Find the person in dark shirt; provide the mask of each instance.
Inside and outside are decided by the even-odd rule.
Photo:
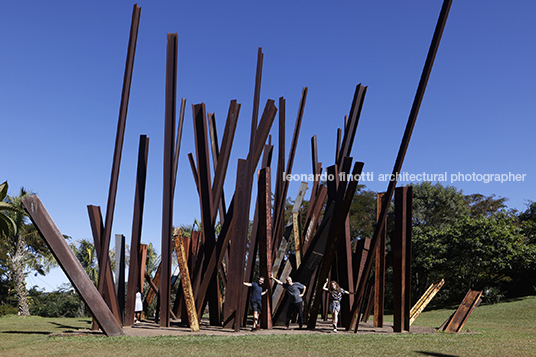
[[[275,282],[283,286],[284,289],[286,289],[287,296],[289,297],[289,302],[286,319],[285,325],[285,329],[289,328],[290,321],[294,310],[297,310],[299,315],[298,321],[300,330],[303,325],[303,300],[302,298],[306,290],[306,286],[298,282],[293,282],[291,276],[287,277],[285,283],[275,278],[272,273],[271,277]]]
[[[264,282],[264,277],[261,276],[258,281],[258,283],[252,282],[253,283],[243,282],[243,284],[247,286],[252,287],[252,292],[250,301],[253,312],[253,326],[252,330],[255,331],[260,329],[260,315],[262,311],[262,295],[266,294],[267,290],[268,289],[262,290],[262,286]]]

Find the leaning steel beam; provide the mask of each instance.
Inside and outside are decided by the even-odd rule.
[[[106,215],[102,240],[103,251],[99,260],[99,269],[101,273],[107,270],[109,258],[108,254],[111,235],[118,182],[120,166],[128,106],[136,46],[141,12],[141,8],[134,4],[127,55],[121,99],[116,139],[113,160],[110,184],[108,196]],[[98,290],[102,293],[105,283],[104,274],[100,274],[98,282]]]
[[[343,161],[345,157],[350,157],[350,155],[358,124],[367,88],[359,84],[356,88],[347,124],[345,126],[344,137],[338,153],[337,161],[336,162],[338,166],[342,165],[342,161]]]
[[[178,165],[180,153],[182,135],[184,119],[184,115],[186,103],[186,99],[182,97],[180,109],[179,120],[176,139],[174,156],[173,161],[173,195],[174,195],[176,183],[176,178],[178,170]]]
[[[252,117],[251,133],[250,142],[250,151],[254,144],[254,139],[257,129],[258,117],[260,97],[260,93],[262,76],[263,58],[264,56],[262,52],[262,47],[259,47],[258,49],[256,73],[254,95],[254,99]]]
[[[230,104],[220,150],[214,174],[212,189],[213,204],[215,208],[223,195],[223,187],[224,183],[234,138],[237,125],[237,122],[240,110],[241,104],[238,104],[236,100],[232,100]],[[216,218],[215,216],[217,212],[213,212],[212,220],[214,223]],[[222,221],[224,217],[220,217],[220,221]]]
[[[433,298],[445,283],[444,278],[431,284],[427,290],[415,304],[410,311],[410,324],[412,324],[415,320],[426,307]]]
[[[177,34],[167,33],[167,47],[165,97],[165,117],[164,150],[163,177],[163,200],[162,223],[162,241],[161,250],[162,270],[159,290],[160,292],[160,306],[159,323],[161,327],[169,327],[170,323],[171,261],[171,248],[173,212],[173,196],[174,178],[173,161],[175,153],[174,144],[174,136],[176,117],[177,64],[178,40]]]
[[[149,140],[146,135],[141,135],[139,144],[137,170],[133,219],[132,232],[130,248],[132,252],[138,252],[140,248],[142,228],[146,182],[148,158]],[[138,254],[130,254],[129,276],[128,279],[126,303],[125,326],[131,326],[134,322],[135,297],[138,289],[143,292],[143,286],[138,286],[138,280],[140,264]]]
[[[296,151],[297,147],[300,130],[308,91],[308,87],[303,87],[301,97],[296,120],[293,136],[286,169],[284,175],[286,176],[291,174]],[[274,247],[278,247],[282,237],[281,224],[284,219],[284,208],[289,185],[289,180],[284,180],[283,185],[282,192],[280,196],[279,207],[274,207],[275,233],[273,238],[274,242]]]
[[[197,314],[195,306],[195,302],[192,289],[187,261],[187,256],[186,249],[182,235],[180,229],[176,229],[175,235],[178,242],[176,245],[178,262],[180,267],[181,283],[183,290],[184,297],[191,331],[199,331],[199,327]]]
[[[23,204],[29,216],[43,238],[51,250],[62,269],[84,301],[97,321],[104,333],[108,336],[114,336],[125,335],[119,323],[90,279],[45,208],[38,196],[27,197],[22,199]]]
[[[409,144],[413,130],[431,71],[440,42],[446,23],[452,0],[444,0],[443,4],[435,30],[427,57],[410,113],[405,131],[395,163],[392,174],[393,180],[390,181],[386,194],[386,201],[390,202],[393,196],[395,187],[398,181],[397,175],[401,172],[402,166]],[[358,328],[357,319],[357,314],[363,299],[366,279],[362,279],[358,287],[352,310],[352,323],[355,327],[355,333]],[[371,251],[375,251],[377,244],[380,231],[387,216],[387,204],[382,209],[371,242]],[[369,254],[365,265],[364,274],[366,276],[370,275],[373,254]]]

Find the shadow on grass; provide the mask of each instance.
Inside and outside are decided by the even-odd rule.
[[[60,328],[76,330],[80,330],[82,328],[78,326],[72,326],[66,325],[51,321],[51,322],[48,323],[55,325]]]
[[[436,352],[422,351],[414,351],[416,352],[427,356],[444,357],[458,357],[457,355],[445,354]]]
[[[8,334],[41,334],[46,335],[50,334],[50,332],[42,331],[4,331],[1,333]]]

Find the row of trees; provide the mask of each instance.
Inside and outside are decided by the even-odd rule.
[[[536,202],[529,202],[526,211],[507,210],[505,198],[476,194],[466,195],[455,187],[426,182],[413,185],[413,229],[412,296],[416,300],[433,281],[443,278],[447,281],[434,303],[457,303],[469,288],[484,290],[489,301],[495,301],[500,295],[513,296],[535,294],[536,285]],[[0,285],[0,306],[16,305],[18,315],[41,314],[50,314],[55,311],[52,316],[67,316],[72,312],[64,312],[58,305],[83,312],[78,299],[78,306],[73,302],[78,297],[66,288],[59,289],[54,296],[40,293],[34,288],[30,289],[30,300],[33,304],[28,304],[28,290],[25,284],[25,276],[30,273],[43,275],[55,264],[55,260],[22,208],[21,199],[32,193],[21,188],[18,196],[7,196],[7,183],[0,185]],[[376,218],[376,193],[362,185],[358,188],[350,210],[350,226],[353,242],[373,234]],[[94,245],[85,238],[70,246],[95,285],[98,277],[98,266]],[[159,257],[151,244],[148,250],[147,270],[154,271],[158,267]],[[392,211],[387,225],[393,229]],[[62,300],[54,309],[47,305]],[[115,264],[115,258],[112,250],[111,262]],[[307,210],[306,200],[301,209]],[[292,207],[290,200],[287,207]]]
[[[512,297],[536,293],[536,202],[529,202],[526,210],[522,212],[506,208],[506,198],[476,194],[465,195],[455,187],[425,182],[418,184],[413,184],[412,297],[417,300],[432,282],[444,278],[446,282],[439,295],[434,299],[434,303],[459,303],[469,288],[483,290],[485,298],[492,302],[503,296]],[[354,239],[372,236],[376,218],[376,194],[362,185],[356,194],[350,212],[350,222]],[[394,223],[388,219],[388,225],[392,230]]]

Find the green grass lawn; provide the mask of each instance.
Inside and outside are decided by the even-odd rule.
[[[199,356],[302,356],[488,356],[536,356],[536,297],[528,297],[511,302],[480,306],[473,311],[462,331],[474,332],[457,334],[439,333],[423,335],[415,334],[322,334],[252,335],[227,337],[217,336],[170,336],[138,338],[134,337],[73,336],[48,336],[49,334],[90,328],[90,320],[77,318],[21,318],[10,316],[0,318],[0,356]],[[415,325],[437,327],[443,323],[454,309],[424,311],[415,321]]]

